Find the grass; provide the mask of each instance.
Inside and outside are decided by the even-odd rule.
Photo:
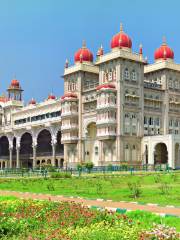
[[[180,206],[180,172],[175,173],[154,173],[138,175],[103,175],[89,174],[88,177],[75,177],[64,179],[50,179],[52,178],[44,179],[40,178],[36,179],[25,178],[17,179],[0,179],[0,190],[9,190],[25,192],[43,193],[47,194],[70,196],[79,196],[94,199],[96,198],[111,199],[115,201],[136,201],[142,203],[157,203],[161,205],[171,205]],[[140,193],[138,196],[132,194],[133,190],[128,187],[128,183],[137,183],[138,189]]]

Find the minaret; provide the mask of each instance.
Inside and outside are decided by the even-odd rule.
[[[23,91],[18,80],[14,79],[11,81],[11,83],[8,89],[7,88],[8,94],[8,96],[9,100],[22,101],[22,93]]]

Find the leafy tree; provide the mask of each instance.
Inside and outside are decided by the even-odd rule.
[[[85,167],[88,171],[88,173],[90,173],[94,166],[93,162],[87,162],[86,164],[85,162]]]

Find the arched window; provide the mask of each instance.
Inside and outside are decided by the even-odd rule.
[[[131,73],[131,79],[132,81],[136,81],[137,79],[137,74],[134,69]]]
[[[124,71],[124,78],[125,80],[129,80],[130,78],[130,76],[128,68],[127,67]]]

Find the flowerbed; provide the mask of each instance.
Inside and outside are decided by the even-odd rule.
[[[144,223],[138,220],[136,215],[134,219],[125,215],[121,215],[106,211],[96,211],[72,202],[72,203],[63,202],[63,203],[47,201],[17,200],[10,200],[6,201],[0,201],[0,239],[39,240],[37,239],[48,240],[52,239],[71,240],[110,240],[129,239],[134,240],[139,239],[144,240],[148,239],[179,239],[180,236],[174,228],[169,228],[161,226],[153,226],[153,222],[149,221],[149,225],[144,225]],[[158,233],[161,231],[164,234],[162,238],[162,234]],[[169,232],[171,235],[167,236]]]

